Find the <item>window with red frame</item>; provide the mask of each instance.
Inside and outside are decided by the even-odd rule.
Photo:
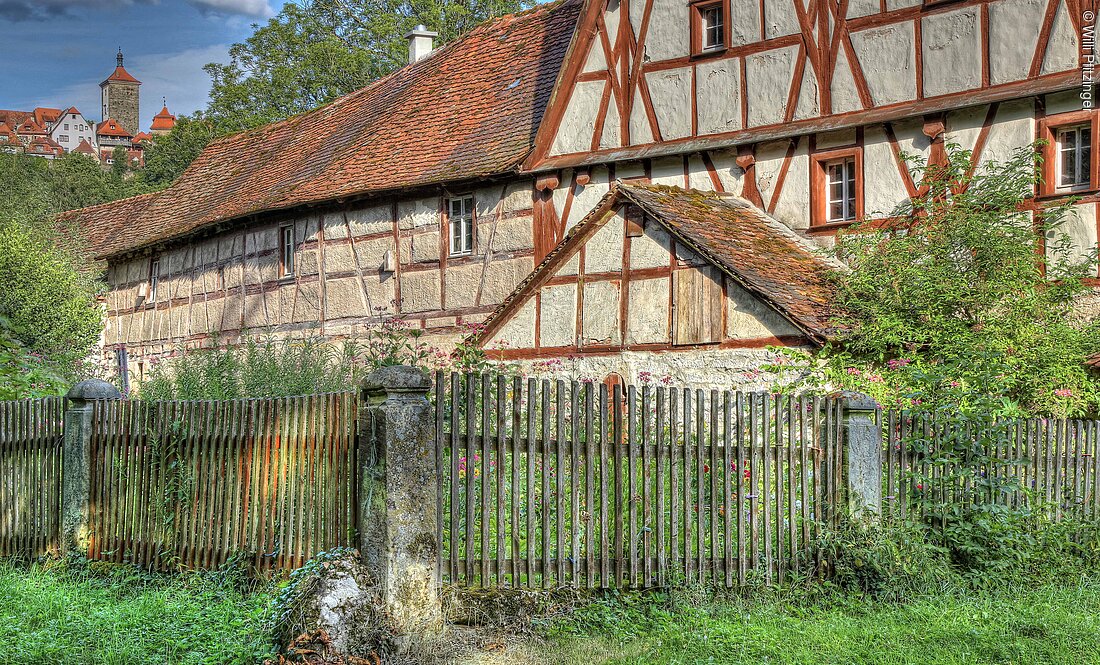
[[[691,28],[692,50],[693,55],[702,55],[724,51],[727,45],[726,30],[726,20],[724,2],[710,2],[695,3],[691,9],[692,30]]]
[[[814,155],[811,176],[811,226],[841,225],[853,222],[863,217],[863,189],[862,154],[859,147],[822,152]]]
[[[1040,121],[1039,138],[1044,139],[1041,194],[1048,195],[1066,194],[1098,189],[1098,168],[1096,160],[1098,133],[1098,117],[1095,112],[1086,110],[1048,116]]]

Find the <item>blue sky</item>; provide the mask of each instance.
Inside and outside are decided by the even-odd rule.
[[[140,111],[143,131],[161,108],[161,97],[166,97],[170,111],[181,115],[205,107],[210,79],[201,68],[207,62],[228,60],[227,47],[250,36],[252,24],[265,21],[284,4],[279,0],[0,0],[0,62],[0,109],[29,110],[36,106],[64,108],[74,105],[90,119],[100,120],[99,84],[114,70],[116,49],[123,48],[126,69],[142,82]]]

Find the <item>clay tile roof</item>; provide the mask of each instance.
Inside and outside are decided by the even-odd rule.
[[[95,156],[96,152],[86,139],[81,139],[81,140],[74,152]]]
[[[119,234],[131,221],[140,219],[149,205],[156,198],[156,193],[148,193],[116,201],[67,212],[60,215],[58,219],[64,221],[79,221],[86,236],[107,237]]]
[[[44,127],[57,121],[62,114],[60,109],[41,107],[39,107],[34,109],[33,113],[36,121],[39,125]]]
[[[121,66],[117,66],[112,74],[104,81],[100,84],[102,85],[112,81],[120,81],[140,84],[141,82],[130,74]]]
[[[280,210],[357,195],[478,178],[515,170],[528,154],[578,18],[580,0],[561,0],[485,23],[419,61],[314,111],[213,142],[169,188],[159,194],[140,220],[125,226],[125,232],[108,238],[89,233],[97,255],[103,257],[185,235],[212,224],[262,212]]]
[[[544,281],[542,273],[551,268],[559,254],[573,252],[589,238],[588,227],[602,222],[606,212],[626,203],[635,203],[652,219],[663,225],[674,237],[716,265],[748,291],[773,307],[816,341],[823,342],[837,333],[830,319],[833,293],[830,276],[844,267],[824,256],[819,248],[744,199],[726,194],[655,185],[624,184],[618,181],[585,218],[577,224],[486,321],[484,330],[470,338],[475,341],[487,339],[503,324],[513,307],[523,303],[531,289]]]
[[[112,118],[108,119],[98,124],[96,130],[97,135],[121,137],[131,137],[131,134],[120,125],[117,121]]]
[[[78,109],[74,106],[63,111],[61,115],[66,115],[73,114],[82,115]]]
[[[17,133],[24,135],[45,135],[46,133],[44,129],[35,121],[33,117],[27,117],[16,129]]]
[[[15,133],[4,121],[0,120],[0,137],[9,137],[7,138],[15,137]]]
[[[150,140],[152,137],[152,135],[146,132],[142,131],[137,134],[133,137],[133,143],[137,144],[143,141]]]
[[[151,126],[151,129],[156,130],[170,130],[175,126],[176,116],[170,113],[165,105],[160,112],[154,116]]]
[[[33,113],[24,111],[0,110],[0,121],[2,121],[9,125],[9,127],[17,127],[25,121],[28,117],[32,117]]]
[[[46,136],[38,136],[31,140],[27,147],[27,151],[39,154],[54,154],[59,156],[63,154],[64,150],[62,146],[52,139]]]

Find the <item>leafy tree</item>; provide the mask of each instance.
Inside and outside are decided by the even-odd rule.
[[[896,208],[888,225],[860,224],[837,236],[836,252],[852,269],[837,279],[838,322],[847,333],[824,351],[825,373],[830,382],[870,392],[885,401],[909,403],[930,391],[929,381],[1004,399],[1006,413],[1029,411],[1075,415],[1100,410],[1100,382],[1082,363],[1087,354],[1100,350],[1100,321],[1084,322],[1075,315],[1075,303],[1088,288],[1081,280],[1096,271],[1096,251],[1086,256],[1076,255],[1063,228],[1072,210],[1072,201],[1041,208],[1037,224],[1045,234],[1045,252],[1038,252],[1036,229],[1027,212],[1040,172],[1040,153],[1032,147],[1017,151],[1011,159],[971,170],[971,153],[949,145],[946,165],[915,167],[923,185],[922,194]]]
[[[32,352],[44,357],[52,372],[67,377],[76,377],[80,371],[79,363],[85,358],[97,340],[102,327],[100,312],[96,300],[98,285],[95,274],[81,256],[57,242],[58,234],[47,224],[27,224],[11,219],[0,219],[0,308],[5,333]]]
[[[239,131],[305,112],[362,87],[405,64],[407,60],[407,43],[403,35],[419,23],[440,32],[439,43],[449,42],[482,21],[532,5],[531,0],[414,0],[410,2],[391,0],[304,0],[287,4],[279,14],[257,29],[250,38],[231,47],[229,64],[210,63],[205,68],[212,78],[211,98],[206,115],[223,131]]]

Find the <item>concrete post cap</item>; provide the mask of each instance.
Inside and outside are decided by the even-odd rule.
[[[405,38],[407,39],[411,37],[430,37],[432,38],[440,36],[438,32],[431,31],[423,24],[418,24],[411,30],[405,34]]]
[[[106,381],[98,379],[88,379],[75,384],[68,392],[66,396],[70,401],[120,400],[123,397],[116,387],[110,383]]]
[[[370,372],[363,381],[362,388],[368,393],[378,393],[382,392],[391,393],[428,392],[432,386],[432,380],[428,373],[422,369],[411,366],[394,366],[380,367]]]
[[[879,407],[878,402],[871,397],[863,393],[852,391],[842,391],[837,396],[845,401],[848,411],[876,411]]]

